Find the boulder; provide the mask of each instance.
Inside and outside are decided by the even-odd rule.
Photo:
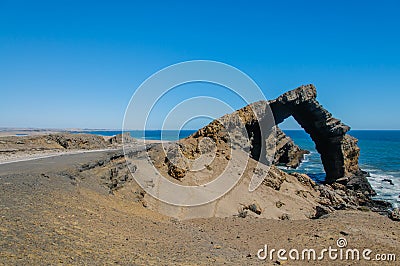
[[[114,145],[122,144],[125,143],[129,143],[134,142],[134,140],[131,136],[129,132],[125,132],[121,134],[118,134],[114,136],[109,139],[108,140],[109,144]]]

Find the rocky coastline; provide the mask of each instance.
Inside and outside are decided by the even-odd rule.
[[[372,198],[375,194],[367,178],[369,174],[361,169],[358,164],[360,152],[356,139],[346,134],[351,128],[334,117],[316,101],[316,88],[312,85],[306,85],[286,93],[276,99],[269,102],[259,102],[251,104],[231,114],[226,115],[214,121],[187,138],[182,140],[166,149],[160,145],[154,145],[148,149],[152,161],[159,171],[174,180],[186,185],[195,184],[194,180],[200,181],[201,177],[191,172],[192,164],[188,162],[212,151],[216,153],[215,163],[207,166],[209,175],[216,174],[221,166],[226,165],[230,159],[230,148],[241,149],[249,153],[251,160],[270,166],[269,172],[262,184],[280,193],[282,184],[286,182],[299,184],[303,188],[293,191],[297,195],[310,200],[314,213],[302,213],[309,218],[319,218],[338,210],[370,210],[387,215],[391,212],[391,206],[388,202],[377,201]],[[327,176],[325,184],[317,184],[306,175],[295,173],[289,174],[275,167],[281,165],[292,168],[298,167],[307,151],[301,149],[279,129],[278,124],[291,115],[292,115],[313,139],[321,156]],[[270,124],[265,117],[269,115],[266,109],[269,103],[275,118],[275,124]],[[272,159],[268,157],[268,150],[260,151],[273,146],[277,149]],[[243,137],[242,132],[244,127],[250,137],[249,142]],[[267,204],[258,202],[257,206],[264,206],[264,211],[268,212]],[[267,128],[268,135],[260,134],[260,128]],[[245,197],[242,191],[236,191],[238,197]],[[255,213],[260,216],[262,207],[258,207]],[[258,171],[257,167],[247,171]],[[169,215],[175,216],[172,211]],[[240,213],[244,208],[239,208]]]
[[[398,209],[392,210],[388,203],[373,200],[374,193],[367,179],[368,174],[358,167],[359,150],[357,140],[343,133],[347,127],[337,121],[331,126],[332,117],[325,122],[335,136],[328,137],[337,153],[324,156],[337,159],[336,168],[326,168],[341,175],[318,184],[305,174],[283,171],[278,166],[293,168],[299,165],[306,151],[300,148],[274,124],[268,129],[269,134],[259,134],[258,128],[260,124],[253,112],[262,115],[266,102],[257,102],[215,121],[180,142],[148,143],[131,139],[127,134],[108,138],[82,134],[52,134],[48,135],[0,138],[0,154],[37,154],[59,151],[62,155],[51,157],[0,164],[0,264],[10,265],[55,264],[189,265],[231,264],[238,265],[258,265],[257,251],[266,244],[276,247],[324,247],[335,246],[338,239],[346,238],[352,247],[367,248],[382,253],[399,254],[400,213]],[[161,175],[171,182],[181,185],[203,185],[227,170],[229,177],[241,177],[230,191],[211,203],[193,207],[177,206],[161,202],[145,190],[157,188],[157,181]],[[297,109],[296,104],[307,106],[315,105],[313,86],[304,86],[277,100]],[[260,186],[251,193],[248,188],[254,176],[263,178]],[[146,182],[140,186],[135,180],[143,176]],[[230,136],[221,124],[231,125]],[[328,265],[337,265],[337,261],[323,260]],[[311,265],[320,265],[322,261],[307,261]],[[129,144],[130,149],[122,149],[122,143]],[[243,138],[243,128],[251,139]],[[270,147],[275,147],[276,152],[268,154]],[[278,266],[285,261],[271,261]],[[156,167],[157,173],[145,170]],[[236,170],[246,165],[243,173]],[[240,128],[235,129],[234,125],[244,125]],[[370,265],[380,265],[372,261]]]
[[[90,165],[84,165],[74,172],[76,180],[87,173],[98,176],[100,172],[105,171],[104,183],[111,194],[130,182],[134,183],[135,191],[143,205],[155,210],[175,209],[159,205],[135,182],[125,165],[138,165],[149,155],[155,167],[172,182],[181,184],[192,185],[210,181],[232,160],[231,148],[247,152],[250,158],[249,164],[244,173],[244,183],[248,182],[255,173],[268,172],[262,184],[262,190],[253,194],[246,193],[239,183],[232,193],[246,202],[226,203],[227,207],[217,209],[212,205],[208,206],[214,215],[221,216],[238,215],[245,212],[249,212],[256,216],[277,219],[284,217],[288,219],[319,218],[339,210],[369,210],[389,215],[392,219],[396,219],[396,210],[392,211],[389,203],[373,200],[375,193],[368,181],[368,173],[359,168],[358,162],[360,151],[356,139],[347,134],[350,128],[334,117],[317,101],[316,88],[312,85],[306,85],[285,93],[276,99],[268,102],[262,101],[254,103],[214,121],[190,136],[175,143],[161,144],[151,144],[135,153],[131,161],[126,162],[122,153]],[[105,138],[87,134],[58,133],[57,134],[17,137],[1,137],[0,142],[0,154],[21,154],[54,151],[95,150],[120,149],[123,142],[138,145],[128,134]],[[292,115],[312,138],[321,156],[327,176],[325,183],[318,184],[305,174],[287,173],[276,167],[280,166],[295,169],[299,166],[308,151],[300,149],[279,127],[279,123]],[[191,172],[192,165],[188,160],[215,153],[215,159],[196,175]],[[288,198],[285,211],[277,205],[275,198]],[[271,107],[274,123],[265,118],[268,116],[267,106]],[[174,217],[181,209],[167,212],[163,213]],[[258,167],[258,162],[270,168],[265,170]],[[304,201],[304,209],[297,204],[298,199]],[[264,194],[270,194],[270,199],[263,201]],[[211,212],[206,211],[203,216],[208,218]],[[273,157],[269,152],[270,147],[274,148]],[[244,138],[243,131],[251,138]],[[243,153],[241,161],[247,160]],[[180,219],[186,219],[193,216],[189,215]],[[224,203],[228,197],[220,200]]]

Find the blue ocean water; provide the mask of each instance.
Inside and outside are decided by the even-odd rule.
[[[370,173],[369,181],[377,193],[376,199],[384,200],[390,202],[396,207],[400,207],[400,131],[365,131],[353,130],[348,133],[359,140],[359,146],[361,150],[360,161],[360,168]],[[313,142],[308,134],[302,130],[285,130],[285,133],[293,139],[295,143],[303,149],[309,150],[310,154],[306,156],[305,160],[296,171],[307,174],[317,182],[322,182],[325,178],[325,174],[320,157]],[[194,130],[184,130],[180,131],[174,130],[150,130],[145,132],[141,131],[130,131],[132,137],[137,138],[153,140],[177,140],[188,136],[195,132]],[[120,131],[85,131],[84,133],[88,133],[105,136],[111,136],[122,133]],[[383,179],[392,179],[393,185],[387,182]]]

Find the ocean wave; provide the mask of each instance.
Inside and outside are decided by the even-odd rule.
[[[375,169],[374,174],[371,170],[368,179],[371,185],[378,195],[374,197],[374,199],[387,201],[392,203],[393,207],[398,207],[400,204],[399,193],[400,195],[400,178],[384,172]],[[388,179],[392,181],[393,185],[388,182],[384,181],[384,179]]]
[[[392,175],[385,173],[370,173],[370,176],[373,178],[389,179],[395,179],[397,178]]]

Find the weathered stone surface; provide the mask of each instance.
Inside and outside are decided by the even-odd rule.
[[[179,142],[179,152],[169,152],[165,161],[168,166],[168,174],[177,179],[183,178],[189,168],[186,159],[193,159],[201,153],[199,149],[201,141],[207,138],[213,142],[217,150],[217,156],[226,156],[224,152],[219,155],[219,151],[228,151],[232,148],[239,148],[249,153],[251,158],[268,165],[284,165],[288,167],[297,168],[307,151],[302,150],[276,126],[292,115],[297,121],[312,138],[321,157],[326,174],[326,184],[334,184],[335,188],[331,187],[320,188],[322,202],[340,209],[344,205],[356,206],[368,202],[368,197],[375,194],[367,179],[368,174],[360,169],[358,163],[360,151],[355,138],[346,134],[351,128],[334,117],[316,100],[317,95],[316,88],[312,85],[306,85],[286,93],[274,100],[268,102],[264,101],[255,102],[239,110],[215,120],[192,135]],[[280,190],[281,186],[285,179],[285,175],[272,166],[263,183],[276,190]],[[306,183],[311,188],[317,185],[303,176],[294,174],[298,180]]]
[[[276,126],[292,115],[311,137],[315,143],[317,151],[321,154],[321,158],[326,174],[326,183],[332,183],[339,179],[346,183],[355,178],[352,183],[365,180],[358,178],[364,176],[358,165],[358,160],[360,151],[357,145],[357,139],[346,134],[351,128],[334,117],[316,100],[317,95],[316,88],[312,85],[306,85],[286,93],[274,100],[268,102],[260,101],[249,105],[231,114],[226,115],[214,121],[191,136],[192,138],[209,137],[218,142],[222,141],[227,142],[231,141],[233,146],[237,145],[250,153],[252,158],[267,164],[282,164],[288,167],[295,168],[299,165],[306,151],[302,150]],[[276,146],[276,152],[271,163],[269,158]],[[275,122],[271,123],[271,116],[273,115]],[[268,112],[268,103],[272,112]],[[243,135],[243,124],[246,131]],[[369,186],[368,190],[373,194],[372,190]],[[365,185],[364,181],[360,187]]]
[[[53,134],[46,136],[46,141],[53,141],[57,143],[61,146],[66,149],[97,149],[106,148],[107,144],[103,137],[95,135],[87,134],[75,134],[63,133],[61,134]]]
[[[107,140],[109,144],[116,145],[126,143],[131,143],[136,141],[131,137],[131,136],[129,132],[125,132],[121,134],[116,134],[118,135],[114,136]]]
[[[266,101],[260,101],[251,104],[230,114],[228,114],[212,122],[192,135],[188,139],[195,139],[208,137],[219,143],[224,142],[234,147],[238,147],[249,153],[252,158],[268,165],[272,164],[277,165],[283,165],[290,168],[297,168],[303,159],[305,154],[310,153],[302,149],[295,144],[291,138],[286,135],[281,129],[273,123],[272,114],[268,109]]]
[[[274,115],[275,123],[279,124],[291,115],[311,137],[315,143],[317,151],[321,154],[321,158],[325,169],[327,182],[331,183],[340,178],[346,177],[350,178],[359,172],[358,163],[359,150],[356,139],[346,135],[350,128],[339,120],[333,117],[316,99],[317,94],[316,89],[313,85],[306,85],[286,93],[274,100],[270,101],[270,106]]]
[[[262,176],[265,176],[265,179],[263,180],[263,184],[274,189],[275,190],[279,191],[280,190],[283,183],[286,179],[286,173],[283,172],[279,169],[274,166],[272,166],[269,170],[266,176],[264,173],[259,173],[257,172],[261,169],[255,169],[255,174],[258,174]]]
[[[294,169],[298,167],[304,158],[304,154],[309,154],[309,151],[301,149],[300,147],[295,144],[291,138],[284,134],[282,130],[276,127],[276,150],[274,160],[274,165],[283,165],[289,168],[293,168]],[[268,148],[268,143],[267,146]]]
[[[324,217],[325,217],[331,213],[332,212],[329,208],[322,206],[316,206],[316,212],[314,216],[310,218],[314,219],[318,219]]]
[[[254,213],[258,215],[260,215],[262,212],[261,206],[256,202],[253,203],[243,207],[243,210],[249,210]]]
[[[95,135],[89,134],[54,133],[56,134],[43,135],[23,136],[13,136],[1,137],[0,152],[19,151],[30,152],[46,150],[53,150],[76,149],[102,149],[107,147],[107,143],[103,137]]]
[[[167,155],[165,159],[166,164],[167,162],[168,168],[168,174],[172,177],[176,179],[180,179],[184,177],[189,169],[190,168],[188,163],[187,160],[183,154],[181,145],[172,145],[167,148]]]

